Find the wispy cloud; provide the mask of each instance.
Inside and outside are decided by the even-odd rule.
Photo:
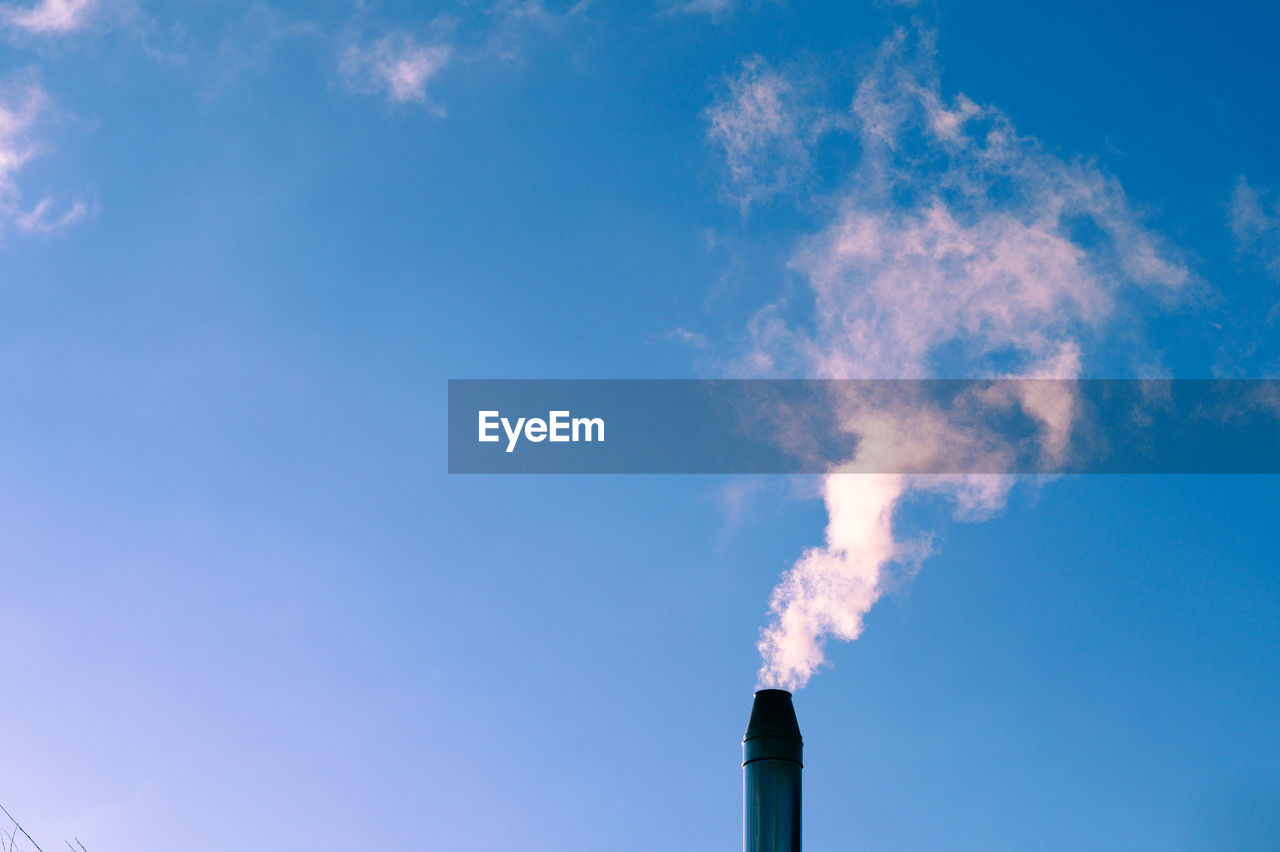
[[[60,205],[51,198],[46,197],[28,211],[17,213],[14,218],[14,224],[20,232],[28,234],[50,234],[61,230],[84,219],[91,212],[91,205],[81,200],[76,200]]]
[[[396,104],[419,104],[441,116],[445,108],[431,97],[431,84],[446,67],[466,67],[493,61],[521,63],[531,46],[549,41],[563,41],[573,27],[584,22],[591,0],[580,0],[562,11],[550,11],[541,0],[498,0],[492,4],[472,6],[464,16],[441,15],[414,33],[401,28],[371,40],[359,35],[344,38],[339,71],[353,90],[367,94],[382,94]],[[361,14],[352,26],[376,32],[377,21]]]
[[[428,105],[427,84],[448,64],[453,47],[442,42],[421,42],[407,33],[395,33],[367,45],[352,44],[344,51],[341,67],[342,75],[355,90],[367,93],[383,92],[392,101],[403,104],[415,103]]]
[[[534,45],[548,41],[565,40],[587,21],[587,16],[592,0],[579,0],[560,12],[549,10],[543,0],[499,0],[487,10],[487,31],[481,40],[482,46],[477,49],[476,55],[497,57],[505,61],[521,62],[526,52]]]
[[[1008,376],[1072,378],[1093,370],[1119,371],[1143,359],[1132,303],[1171,303],[1195,287],[1194,276],[1167,242],[1144,225],[1118,182],[1087,159],[1061,159],[1018,131],[1008,115],[961,95],[944,97],[934,56],[931,31],[899,32],[885,42],[857,88],[850,107],[826,118],[809,117],[793,95],[801,86],[752,59],[709,113],[711,138],[722,146],[739,201],[769,197],[796,181],[822,131],[847,127],[858,156],[856,169],[809,200],[813,209],[829,211],[818,229],[802,241],[789,264],[808,284],[814,302],[811,321],[799,326],[779,303],[763,309],[752,324],[753,345],[742,361],[744,372],[841,378],[902,378]],[[941,493],[953,501],[959,518],[985,518],[1002,506],[1014,480],[1004,476],[933,477],[835,474],[826,478],[824,496],[829,518],[824,545],[807,550],[774,590],[770,623],[761,634],[761,685],[802,686],[825,661],[825,638],[856,639],[866,613],[899,574],[911,574],[930,551],[929,538],[899,535],[896,512],[913,493]],[[851,402],[843,412],[845,428],[861,440],[847,468],[856,472],[871,454],[900,456],[988,452],[982,442],[957,431],[945,412],[910,406],[888,408]],[[1061,447],[1074,418],[1073,400],[1032,393],[1011,401],[1041,424],[1042,452]]]
[[[1240,176],[1234,189],[1230,211],[1230,224],[1239,254],[1243,257],[1252,257],[1261,261],[1271,277],[1280,279],[1280,199],[1272,199],[1267,191],[1249,183],[1244,176]]]
[[[743,210],[795,189],[807,178],[810,170],[810,146],[826,128],[830,114],[810,104],[796,82],[769,66],[762,58],[755,56],[745,61],[737,74],[727,80],[721,98],[705,112],[708,139],[721,149],[728,172],[727,195]]]
[[[665,333],[661,338],[678,343],[684,346],[696,348],[705,348],[708,344],[706,337],[703,333],[690,330],[683,327],[677,327]]]
[[[0,8],[0,18],[7,26],[33,34],[50,35],[66,34],[83,28],[90,20],[99,7],[99,0],[42,0],[30,6],[7,4]]]
[[[34,132],[36,124],[50,109],[49,97],[40,85],[27,78],[0,82],[0,226],[13,228],[22,233],[33,234],[51,234],[81,220],[90,212],[90,206],[83,201],[58,202],[51,197],[43,198],[33,206],[24,206],[18,183],[19,172],[41,151]]]

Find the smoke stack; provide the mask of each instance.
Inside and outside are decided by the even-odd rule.
[[[743,852],[801,852],[801,798],[802,740],[790,692],[779,689],[765,689],[756,692],[743,744],[744,817]]]

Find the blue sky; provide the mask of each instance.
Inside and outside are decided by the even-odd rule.
[[[1273,45],[1279,13],[1260,4],[794,3],[270,3],[26,0],[4,4],[0,108],[0,456],[4,595],[0,660],[10,691],[0,713],[1,801],[48,850],[75,834],[92,850],[379,848],[494,850],[736,849],[740,841],[740,745],[773,588],[808,548],[834,548],[816,481],[699,477],[447,477],[446,379],[836,375],[885,370],[960,375],[998,364],[1025,372],[1049,363],[1084,375],[1275,376],[1279,365],[1280,195]],[[805,828],[809,849],[1270,849],[1280,844],[1278,483],[1266,477],[1065,477],[988,496],[923,490],[900,502],[894,535],[932,534],[930,556],[896,571],[853,642],[829,641],[823,666],[795,699],[807,744]],[[954,236],[999,263],[955,267],[916,247]],[[919,304],[955,307],[911,313],[898,299],[905,281],[924,288]],[[868,316],[895,334],[854,338]],[[993,149],[989,129],[1011,129],[1008,148]],[[982,522],[955,520],[968,499]],[[869,128],[898,115],[877,143]]]

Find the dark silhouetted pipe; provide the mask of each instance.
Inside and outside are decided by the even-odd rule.
[[[756,692],[743,744],[744,816],[743,852],[801,852],[801,800],[802,740],[790,693],[779,689],[767,689]]]

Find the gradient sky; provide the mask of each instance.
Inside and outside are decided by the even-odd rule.
[[[746,68],[774,68],[817,114],[838,114],[894,28],[936,35],[941,92],[997,109],[1047,154],[1114,179],[1131,214],[1188,272],[1196,293],[1172,306],[1140,307],[1143,358],[1178,377],[1275,376],[1280,372],[1280,172],[1275,52],[1280,11],[1259,3],[953,3],[647,2],[278,3],[27,0],[5,4],[0,101],[0,545],[4,614],[0,619],[0,800],[49,851],[75,834],[92,852],[231,849],[704,850],[740,847],[740,750],[770,590],[804,548],[821,544],[826,517],[809,484],[780,478],[446,476],[447,378],[664,378],[739,374],[754,316],[784,293],[806,306],[796,247],[821,230],[859,147],[838,134],[811,148],[769,147],[765,171],[740,172],[712,121]],[[1074,477],[1015,492],[984,524],[956,523],[936,501],[913,502],[903,521],[933,532],[934,556],[871,611],[860,640],[829,645],[830,664],[795,699],[806,742],[807,849],[1280,849],[1280,481],[1269,477]],[[1128,364],[1099,358],[1094,370],[1122,376]]]

